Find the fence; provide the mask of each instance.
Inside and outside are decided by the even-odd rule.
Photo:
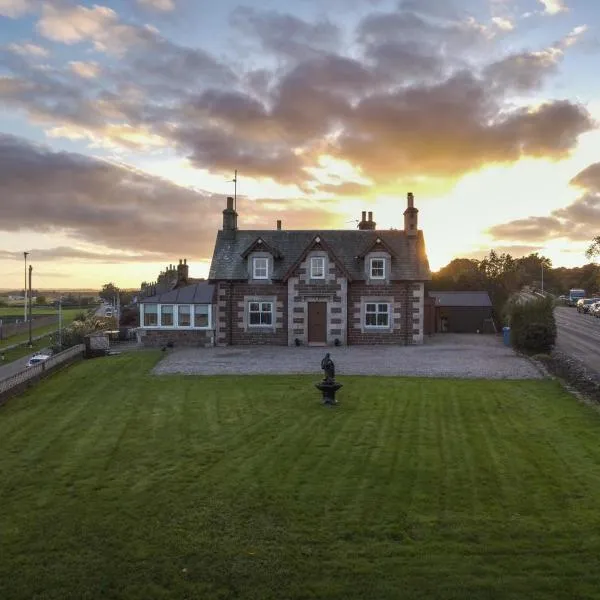
[[[67,364],[83,356],[85,346],[81,344],[72,347],[51,357],[45,361],[27,368],[7,378],[0,381],[0,405],[7,399],[38,381],[61,365]]]
[[[11,336],[21,333],[27,333],[29,329],[29,322],[7,323],[2,324],[0,319],[0,341]],[[48,315],[50,316],[35,317],[31,323],[33,332],[37,328],[39,328],[55,324],[58,324],[58,315]]]

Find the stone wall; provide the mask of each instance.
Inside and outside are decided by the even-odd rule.
[[[400,344],[405,345],[423,343],[423,312],[424,284],[409,282],[387,282],[376,284],[369,282],[354,282],[349,285],[348,298],[349,313],[348,324],[348,344]],[[384,329],[372,329],[364,326],[364,305],[368,302],[379,302],[391,304],[391,317],[389,327]]]
[[[216,340],[217,345],[259,345],[264,344],[287,345],[287,284],[264,282],[254,282],[250,283],[237,281],[231,284],[227,282],[220,282],[217,287]],[[273,302],[274,309],[273,322],[271,326],[252,327],[248,321],[248,303],[261,302]]]
[[[139,341],[146,347],[164,347],[169,343],[173,343],[175,347],[211,347],[214,343],[214,330],[201,330],[191,329],[187,330],[181,329],[171,329],[163,328],[151,329],[145,328],[138,330]]]

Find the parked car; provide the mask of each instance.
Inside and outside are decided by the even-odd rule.
[[[37,364],[43,363],[44,362],[50,358],[50,354],[34,354],[28,361],[26,365],[26,367],[31,367]]]
[[[589,310],[588,308],[588,313],[596,317],[600,317],[600,301],[599,301],[590,305]]]
[[[577,302],[577,311],[581,313],[588,313],[590,306],[595,303],[600,301],[600,298],[596,297],[594,298],[586,298],[582,299]]]

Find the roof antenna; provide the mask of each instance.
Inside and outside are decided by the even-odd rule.
[[[234,178],[231,180],[228,181],[234,183],[234,211],[237,211],[237,175],[238,173],[237,168],[234,173]]]

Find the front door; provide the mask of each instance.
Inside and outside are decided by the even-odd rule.
[[[326,344],[327,340],[327,302],[308,302],[308,343],[319,343]]]

